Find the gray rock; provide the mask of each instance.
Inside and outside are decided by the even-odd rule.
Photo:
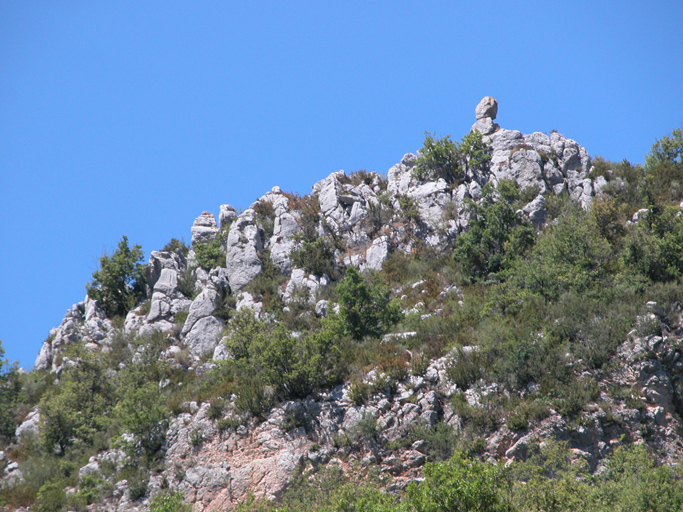
[[[539,194],[536,198],[525,206],[522,210],[528,217],[536,228],[539,229],[545,224],[547,212],[546,205],[546,201],[543,195]]]
[[[98,461],[92,456],[89,463],[84,466],[80,468],[78,473],[79,479],[83,479],[85,476],[98,474],[100,471],[100,466]]]
[[[475,109],[476,119],[491,118],[492,120],[496,118],[498,109],[498,105],[497,100],[489,96],[485,96],[480,102]]]
[[[215,239],[219,230],[214,215],[206,211],[205,211],[195,220],[191,229],[192,237],[192,244],[205,243]]]
[[[224,320],[211,316],[207,316],[197,321],[189,332],[185,338],[185,344],[193,355],[202,356],[210,352],[212,353],[216,347],[223,330],[224,324]]]
[[[325,300],[321,300],[316,303],[315,310],[316,316],[321,317],[326,317],[328,313],[328,307],[329,301]]]
[[[33,435],[37,435],[39,431],[40,419],[40,414],[38,410],[39,409],[35,409],[29,413],[24,421],[16,428],[15,435],[20,440],[24,437]]]
[[[195,324],[201,319],[210,316],[216,309],[219,298],[219,295],[217,291],[211,288],[206,288],[195,299],[190,307],[188,316],[182,329],[181,334],[186,335],[192,330]]]
[[[251,309],[256,317],[260,315],[263,305],[261,302],[256,302],[253,297],[251,293],[243,292],[238,295],[236,306],[237,311],[241,311],[243,309]]]
[[[229,350],[226,344],[220,341],[215,347],[213,355],[212,360],[216,361],[220,361],[228,359],[230,355]]]
[[[226,227],[236,220],[237,216],[236,213],[235,208],[228,204],[220,205],[219,220],[219,224],[220,228]]]
[[[262,266],[258,253],[263,247],[258,228],[255,223],[255,213],[253,209],[247,209],[240,215],[232,225],[229,232],[227,244],[226,269],[227,267],[229,285],[233,293],[237,293],[261,272]]]
[[[496,123],[492,119],[488,117],[484,117],[476,121],[471,128],[471,131],[477,131],[483,135],[489,135],[497,131],[501,127]]]

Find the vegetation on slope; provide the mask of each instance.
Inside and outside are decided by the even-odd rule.
[[[425,361],[454,351],[456,355],[448,371],[459,390],[494,384],[507,393],[489,393],[479,408],[470,406],[460,392],[453,397],[453,408],[465,421],[458,434],[445,424],[414,431],[405,441],[426,440],[433,465],[425,467],[425,481],[396,496],[347,482],[332,470],[295,484],[277,507],[289,509],[350,510],[600,510],[622,504],[624,510],[679,509],[683,498],[679,475],[668,466],[656,466],[654,456],[643,447],[619,448],[600,475],[569,464],[566,448],[552,443],[534,448],[526,461],[505,469],[480,461],[481,439],[504,423],[517,430],[548,415],[549,407],[578,422],[585,405],[598,397],[594,379],[610,371],[616,348],[634,327],[643,335],[677,330],[682,301],[683,221],[678,204],[683,198],[683,146],[678,130],[656,143],[643,166],[594,160],[593,177],[607,180],[602,194],[586,212],[565,196],[549,197],[549,221],[539,233],[515,213],[530,199],[511,182],[484,188],[482,202],[470,205],[471,226],[449,253],[418,245],[411,254],[392,253],[381,272],[363,275],[352,266],[323,292],[340,310],[319,320],[306,298],[295,296],[286,309],[278,292],[280,276],[268,266],[250,286],[264,297],[265,316],[260,320],[231,310],[226,342],[233,356],[205,372],[190,371],[187,354],[179,350],[172,359],[161,357],[176,334],[132,338],[120,329],[107,351],[92,352],[82,343],[70,344],[62,355],[63,369],[59,376],[38,370],[25,375],[3,361],[0,367],[0,448],[20,466],[24,479],[0,489],[0,504],[15,507],[33,505],[37,511],[81,510],[113,494],[113,483],[126,478],[130,500],[146,496],[149,476],[163,470],[163,444],[169,419],[190,400],[211,403],[211,415],[225,430],[263,418],[276,401],[305,397],[345,381],[352,382],[352,398],[359,404],[376,394],[390,394],[398,381],[426,371]],[[143,284],[140,247],[129,248],[125,236],[112,256],[105,256],[88,289],[110,316],[123,315],[142,297]],[[118,446],[129,455],[125,468],[103,466],[100,477],[78,478],[78,471],[95,453]],[[312,269],[328,269],[333,250],[326,242],[307,239],[296,257]],[[427,138],[423,158],[441,158],[441,153],[479,146]],[[14,436],[14,429],[36,405],[41,411],[40,435]],[[648,301],[655,301],[664,309],[666,323],[636,322]],[[152,503],[159,510],[181,510],[183,498],[170,492]],[[221,263],[218,245],[201,257],[203,267]],[[234,395],[237,416],[223,418],[222,409]],[[381,338],[390,331],[415,331],[414,337]],[[465,170],[449,162],[442,172],[452,177]],[[272,509],[269,503],[251,501],[246,509]],[[363,377],[373,368],[382,377],[370,384]],[[424,281],[416,289],[413,275]]]

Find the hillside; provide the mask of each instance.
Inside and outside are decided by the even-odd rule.
[[[221,204],[219,219],[204,211],[191,226],[191,244],[174,238],[143,265],[141,248],[122,238],[115,253],[102,257],[82,303],[75,304],[45,341],[30,374],[6,365],[2,368],[0,427],[0,503],[7,510],[245,510],[285,508],[289,510],[604,510],[673,510],[683,506],[683,486],[677,468],[683,449],[681,417],[683,384],[683,287],[683,136],[678,129],[655,143],[644,166],[591,159],[582,145],[555,132],[525,134],[496,125],[497,101],[487,96],[476,108],[473,129],[459,141],[427,135],[419,153],[407,154],[383,176],[363,171],[331,173],[303,196],[274,188],[243,211]]]

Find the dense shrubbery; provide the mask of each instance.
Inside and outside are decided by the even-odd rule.
[[[309,273],[318,276],[326,275],[332,276],[334,271],[333,250],[329,241],[322,237],[310,242],[303,242],[301,248],[292,252],[291,259],[294,267],[303,269]]]
[[[322,386],[338,382],[341,351],[334,332],[329,327],[318,331],[302,334],[296,337],[281,324],[272,324],[254,319],[252,312],[247,310],[232,319],[232,331],[227,343],[237,367],[247,375],[258,376],[264,383],[275,387],[280,396],[284,398],[305,397]]]

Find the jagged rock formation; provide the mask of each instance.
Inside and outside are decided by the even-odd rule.
[[[192,250],[187,258],[179,252],[152,251],[147,270],[148,301],[128,313],[123,326],[127,334],[147,335],[155,331],[169,333],[172,345],[165,354],[170,359],[184,348],[189,352],[190,368],[200,371],[202,359],[212,355],[216,362],[229,356],[220,341],[226,321],[218,313],[227,297],[234,296],[236,309],[249,308],[259,315],[262,298],[248,286],[270,265],[284,276],[280,292],[286,304],[301,289],[314,304],[316,315],[324,316],[330,304],[317,295],[331,281],[328,274],[317,275],[295,265],[293,256],[307,240],[329,239],[335,268],[352,265],[378,270],[393,251],[409,252],[419,243],[446,249],[468,226],[467,200],[479,200],[486,183],[512,179],[523,190],[532,190],[536,196],[519,211],[540,228],[546,220],[546,195],[565,192],[586,208],[604,185],[587,178],[592,165],[585,148],[557,133],[525,133],[501,128],[493,122],[499,112],[496,100],[487,96],[476,108],[476,122],[472,129],[481,132],[491,151],[489,172],[471,171],[455,186],[443,180],[423,181],[414,176],[419,154],[408,153],[388,171],[386,180],[377,174],[335,172],[313,185],[311,195],[302,198],[274,188],[238,215],[230,205],[221,205],[218,224],[213,215],[204,211],[191,228],[193,245],[215,241],[222,228],[227,230],[225,266],[207,271],[197,266]],[[340,386],[315,398],[288,402],[272,410],[265,421],[220,432],[217,421],[206,416],[208,404],[184,403],[185,412],[173,419],[166,438],[166,471],[150,483],[151,493],[160,488],[163,479],[193,502],[195,511],[224,510],[253,491],[258,495],[277,497],[297,469],[306,464],[380,464],[381,471],[396,476],[397,486],[417,476],[426,459],[419,442],[390,457],[377,440],[364,440],[358,452],[338,442],[339,438],[358,436],[359,424],[366,418],[373,418],[384,440],[395,441],[416,425],[432,425],[441,420],[457,428],[461,421],[448,400],[456,389],[444,370],[453,355],[431,362],[422,376],[413,376],[400,383],[392,401],[378,395],[359,407],[350,398],[350,385]],[[572,441],[577,455],[594,465],[626,436],[638,440],[640,420],[646,416],[662,427],[657,442],[668,459],[681,454],[678,420],[674,417],[673,379],[683,379],[683,367],[673,339],[630,337],[619,353],[623,370],[605,378],[640,388],[647,402],[638,410],[617,403],[623,422],[607,425],[602,409],[596,408],[592,423],[573,431],[556,411],[523,432],[504,427],[486,440],[488,453],[511,460],[524,455],[528,440],[551,435]],[[88,298],[73,307],[43,345],[34,367],[59,373],[70,361],[60,355],[64,346],[83,339],[94,350],[108,345],[117,331],[96,302]],[[81,471],[98,471],[98,460],[105,459],[122,466],[126,455],[118,449],[102,453]],[[115,491],[108,509],[124,511],[143,505],[128,503],[123,483]],[[473,389],[466,395],[471,406],[496,389]],[[638,352],[649,349],[657,355],[654,361],[637,359]],[[307,418],[305,425],[289,425],[292,414]],[[229,403],[223,418],[231,418],[235,403]],[[37,412],[26,420],[37,422]],[[368,374],[368,383],[378,375]]]
[[[603,185],[587,178],[592,163],[585,149],[574,141],[554,132],[549,135],[539,132],[525,135],[518,131],[499,128],[484,131],[480,122],[493,123],[499,106],[494,98],[485,97],[476,108],[477,124],[472,128],[483,132],[491,150],[490,172],[484,174],[471,171],[455,188],[443,180],[421,181],[413,173],[419,155],[408,153],[388,171],[386,181],[373,172],[350,177],[343,171],[335,172],[313,185],[311,195],[301,201],[275,187],[238,216],[231,205],[220,205],[219,225],[228,228],[225,269],[215,269],[208,275],[200,269],[192,271],[194,277],[187,275],[188,261],[181,255],[154,251],[150,257],[147,279],[151,304],[147,315],[141,315],[141,308],[131,311],[125,321],[127,331],[147,334],[153,330],[170,331],[177,311],[189,311],[179,339],[197,356],[214,349],[224,321],[213,316],[221,297],[230,293],[238,297],[263,269],[265,256],[288,280],[281,293],[288,299],[296,288],[307,287],[312,300],[320,286],[325,286],[329,277],[310,275],[303,269],[292,268],[291,253],[301,247],[300,237],[306,229],[318,237],[338,240],[345,250],[335,249],[335,264],[339,266],[355,265],[363,269],[379,269],[391,251],[410,252],[418,240],[435,247],[446,247],[469,224],[464,201],[481,199],[481,188],[489,181],[513,180],[523,189],[533,189],[538,195],[520,211],[539,227],[545,222],[545,194],[568,191],[572,198],[586,208]],[[110,322],[94,302],[86,298],[85,302],[74,307],[43,347],[36,361],[36,368],[58,368],[53,362],[55,350],[71,341],[84,338],[97,344],[105,343],[111,328]],[[193,243],[205,243],[216,238],[219,228],[212,213],[204,212],[195,221],[191,229]],[[192,300],[178,289],[179,280],[196,279],[194,287],[202,292]],[[258,309],[259,298],[251,296],[249,305]],[[406,212],[415,207],[413,218],[406,218]]]

